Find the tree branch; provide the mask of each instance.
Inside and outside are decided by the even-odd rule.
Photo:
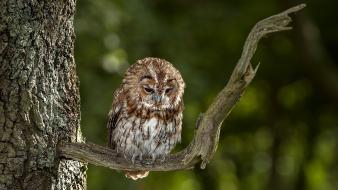
[[[89,143],[63,143],[59,145],[58,149],[60,156],[97,165],[119,170],[139,170],[162,171],[176,170],[193,168],[195,164],[201,161],[201,168],[205,168],[214,155],[219,141],[219,134],[223,120],[228,116],[232,109],[239,100],[243,93],[254,77],[257,71],[258,65],[254,69],[250,62],[256,50],[259,40],[267,34],[291,29],[288,25],[292,20],[288,15],[304,8],[306,4],[301,4],[285,11],[262,20],[255,25],[249,34],[245,42],[242,54],[227,84],[221,92],[217,96],[214,101],[202,116],[197,124],[197,128],[194,138],[188,147],[175,154],[168,155],[164,161],[155,161],[153,164],[151,160],[145,160],[141,162],[138,160],[133,164],[122,156],[117,154],[108,148]]]

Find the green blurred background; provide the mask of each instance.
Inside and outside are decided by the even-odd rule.
[[[122,173],[90,165],[88,171],[88,190],[124,189],[157,190],[273,190],[331,190],[338,189],[338,105],[338,16],[337,11],[338,1],[320,0],[301,1],[267,0],[250,1],[246,0],[216,0],[212,1],[194,0],[78,0],[75,20],[76,40],[75,52],[77,68],[81,83],[82,129],[86,140],[102,145],[106,144],[106,128],[107,114],[111,105],[113,91],[117,88],[127,67],[138,59],[150,56],[163,58],[173,63],[181,72],[186,83],[183,136],[183,141],[176,149],[181,149],[187,145],[193,137],[194,123],[199,114],[204,111],[226,83],[240,55],[244,41],[249,31],[257,21],[302,2],[307,3],[307,9],[295,15],[294,30],[275,34],[261,41],[253,61],[254,64],[261,63],[257,76],[229,117],[223,125],[219,147],[214,158],[205,170],[196,169],[188,171],[160,172],[152,172],[147,178],[137,181],[126,179]]]

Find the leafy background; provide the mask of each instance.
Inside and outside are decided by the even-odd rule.
[[[150,177],[135,182],[125,178],[122,173],[90,165],[88,171],[88,190],[100,189],[189,190],[217,189],[222,190],[260,190],[264,189],[299,190],[331,190],[338,189],[338,153],[337,149],[338,125],[338,48],[337,1],[324,0],[320,1],[262,0],[253,1],[243,0],[215,0],[211,1],[193,0],[94,0],[79,0],[77,4],[77,11],[75,19],[76,41],[75,53],[78,73],[81,81],[82,127],[86,140],[104,145],[106,144],[106,128],[107,114],[111,105],[113,91],[117,88],[127,67],[138,59],[150,56],[163,58],[173,63],[181,72],[186,82],[183,141],[176,149],[181,149],[187,145],[193,137],[194,123],[199,114],[204,111],[226,83],[239,56],[246,36],[253,25],[261,19],[303,2],[307,3],[307,8],[296,16],[296,20],[293,24],[294,30],[272,35],[267,39],[263,39],[253,60],[253,64],[262,63],[257,76],[231,114],[229,118],[223,125],[219,147],[215,157],[205,170],[196,169],[188,171],[158,172],[151,172]]]

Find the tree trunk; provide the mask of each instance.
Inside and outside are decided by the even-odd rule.
[[[9,189],[86,189],[86,165],[76,161],[68,160],[60,160],[56,154],[56,145],[62,141],[73,142],[82,142],[82,136],[80,130],[80,103],[78,85],[78,79],[76,74],[73,53],[75,35],[73,27],[73,19],[75,8],[75,0],[46,0],[42,1],[32,0],[0,0],[0,7],[0,190]]]

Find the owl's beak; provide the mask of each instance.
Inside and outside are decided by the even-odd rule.
[[[156,104],[159,104],[161,102],[162,98],[162,96],[156,93],[154,93],[152,97]]]

